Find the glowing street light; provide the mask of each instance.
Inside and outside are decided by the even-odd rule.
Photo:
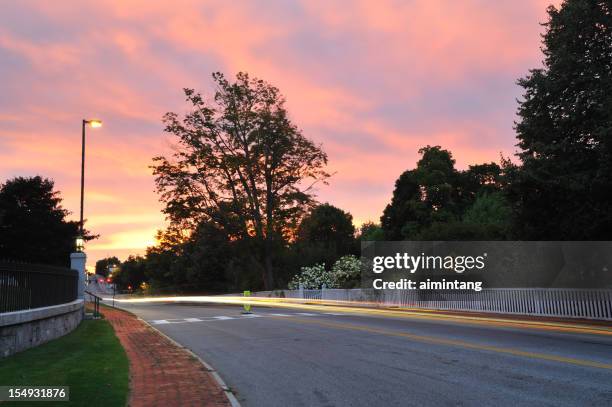
[[[82,252],[84,249],[84,240],[82,236],[77,236],[76,241],[76,251],[78,252]]]
[[[82,119],[82,154],[81,177],[81,184],[80,207],[80,212],[79,235],[76,240],[76,247],[77,251],[82,252],[84,248],[84,222],[83,218],[84,212],[84,182],[85,160],[85,140],[86,128],[88,124],[92,128],[98,128],[102,126],[102,121],[98,119]]]
[[[87,124],[88,124],[93,128],[98,128],[102,126],[102,121],[97,119],[89,119],[91,120],[86,120]]]

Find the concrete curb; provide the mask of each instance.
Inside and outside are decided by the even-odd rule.
[[[162,332],[154,327],[149,323],[145,320],[139,317],[135,317],[139,320],[168,340],[176,346],[182,349],[198,360],[204,367],[213,377],[217,383],[221,388],[224,392],[230,403],[232,407],[241,407],[240,403],[232,391],[226,384],[215,369],[196,354],[188,348],[179,343]]]

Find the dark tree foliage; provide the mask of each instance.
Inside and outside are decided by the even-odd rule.
[[[35,263],[63,266],[70,266],[70,254],[75,248],[75,241],[79,228],[78,222],[65,220],[69,212],[62,207],[60,193],[54,190],[54,181],[38,176],[33,177],[17,177],[7,181],[0,186],[0,259],[7,259]],[[94,237],[86,233],[86,241]]]
[[[359,241],[385,241],[384,232],[380,225],[375,223],[371,221],[369,221],[362,224],[360,228],[359,235]]]
[[[495,195],[496,202],[492,202],[489,194],[497,194],[503,187],[505,180],[504,172],[498,164],[490,163],[470,166],[467,171],[457,171],[454,166],[455,162],[450,151],[443,149],[439,146],[428,146],[418,151],[422,156],[415,169],[404,172],[396,182],[391,203],[385,209],[381,218],[381,224],[386,240],[442,240],[489,239],[506,237],[508,233],[507,224],[490,226],[493,221],[486,220],[482,215],[477,222],[475,216],[464,220],[464,214],[480,201],[479,207],[482,213],[486,208],[489,212],[500,210],[506,204],[504,195]],[[506,217],[506,222],[510,222],[510,211],[486,215],[492,218]]]
[[[257,248],[252,246],[255,242],[253,238],[239,239],[233,239],[230,234],[215,222],[206,221],[201,223],[184,247],[187,263],[184,268],[187,281],[194,286],[199,288],[199,292],[212,293],[224,292],[228,290],[239,291],[261,286],[260,274],[252,266],[252,257],[249,253]],[[284,248],[275,248],[278,253]]]
[[[516,124],[522,167],[508,190],[518,216],[516,226],[522,238],[529,239],[569,240],[612,239],[612,2],[597,0],[569,0],[563,2],[559,10],[552,6],[548,8],[549,18],[543,40],[544,68],[533,70],[518,82],[525,90],[518,112],[519,120]]]
[[[466,211],[462,219],[465,223],[495,225],[507,227],[511,222],[511,209],[508,201],[504,194],[498,191],[490,193],[486,192],[479,194],[473,204]]]
[[[412,230],[418,229],[419,225],[429,223],[428,216],[430,212],[423,201],[420,186],[414,170],[408,170],[401,174],[396,182],[391,203],[387,205],[381,217],[381,224],[386,240],[402,240],[406,237],[403,233]]]
[[[452,218],[453,214],[457,213],[461,204],[462,197],[458,186],[460,182],[458,173],[454,167],[455,161],[448,150],[444,150],[439,146],[432,147],[428,146],[419,150],[419,152],[422,156],[418,162],[415,171],[415,176],[419,183],[419,192],[422,201],[430,211],[431,221],[444,221]]]
[[[340,256],[356,253],[355,229],[352,216],[353,215],[327,203],[316,207],[303,219],[298,228],[294,247],[305,266],[324,262],[329,268]]]
[[[191,283],[208,291],[213,292],[223,291],[228,286],[226,275],[229,263],[235,260],[233,242],[229,240],[228,234],[221,229],[215,222],[204,222],[199,225],[191,239],[185,246],[185,250],[189,259],[189,264],[185,271],[187,280]]]
[[[505,179],[502,168],[497,164],[492,162],[483,164],[471,165],[468,170],[462,173],[462,177],[464,181],[464,185],[462,187],[466,202],[471,202],[476,198],[476,194],[488,194],[495,193],[503,189],[503,186]]]
[[[112,282],[116,285],[119,290],[127,290],[131,289],[133,291],[138,289],[143,282],[147,282],[148,278],[146,274],[147,268],[147,264],[146,259],[140,256],[129,256],[112,275]]]
[[[173,291],[177,292],[188,291],[198,288],[195,285],[188,281],[185,269],[188,265],[188,252],[185,250],[189,242],[190,237],[181,229],[171,224],[167,229],[158,232],[156,237],[158,245],[147,248],[146,252],[147,276],[154,289],[160,292],[168,292]]]
[[[233,292],[261,287],[261,276],[258,270],[253,267],[253,259],[251,252],[257,249],[255,238],[236,239],[234,234],[212,221],[202,221],[191,234],[186,235],[185,231],[171,227],[157,234],[158,244],[147,249],[146,258],[146,277],[153,290],[159,292],[208,293]],[[281,255],[286,247],[274,248]],[[282,264],[274,263],[277,269],[282,270]]]
[[[495,224],[481,224],[462,221],[453,221],[446,223],[435,223],[415,235],[411,240],[422,241],[462,241],[485,240],[504,240],[507,235],[507,228],[504,226],[499,226]]]
[[[108,276],[109,271],[109,267],[113,266],[117,266],[121,265],[121,261],[116,257],[112,256],[114,257],[110,257],[98,260],[95,265],[95,274],[100,275],[105,277]]]
[[[352,215],[332,205],[326,203],[315,207],[302,221],[299,226],[297,233],[297,241],[310,243],[315,242],[323,242],[335,245],[337,248],[349,249],[354,240],[355,228],[352,222]]]
[[[217,89],[211,101],[191,89],[185,89],[185,94],[190,105],[190,112],[180,119],[176,113],[167,113],[164,118],[166,131],[177,137],[176,151],[171,158],[155,157],[154,174],[161,201],[165,204],[164,212],[175,227],[194,231],[201,222],[215,222],[227,232],[233,232],[232,239],[253,239],[251,269],[259,269],[262,282],[267,289],[272,289],[274,284],[275,248],[287,241],[304,213],[314,204],[313,185],[330,177],[324,170],[328,158],[321,148],[305,137],[289,118],[285,106],[285,101],[278,89],[262,80],[250,78],[247,73],[238,73],[235,82],[230,82],[220,72],[212,75]]]

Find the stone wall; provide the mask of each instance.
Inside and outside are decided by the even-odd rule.
[[[34,347],[69,333],[77,327],[83,319],[84,311],[82,298],[70,303],[33,309],[0,314],[0,358]]]

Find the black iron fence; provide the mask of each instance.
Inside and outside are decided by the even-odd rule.
[[[78,272],[67,268],[15,262],[0,261],[0,313],[23,310],[67,303],[76,300],[78,293]]]
[[[94,294],[89,291],[85,290],[84,293],[90,297],[85,299],[87,299],[92,303],[94,308],[93,311],[93,317],[96,318],[100,318],[100,310],[99,312],[100,306],[100,300],[103,299],[95,294]]]

